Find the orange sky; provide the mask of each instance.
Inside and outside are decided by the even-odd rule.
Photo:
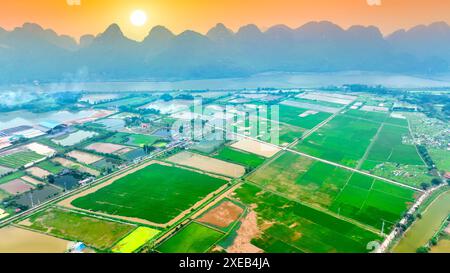
[[[368,25],[376,25],[386,34],[400,28],[407,28],[419,24],[428,24],[435,21],[445,21],[450,23],[450,0],[1,0],[0,13],[0,26],[9,30],[26,22],[35,22],[46,28],[51,28],[62,34],[67,34],[77,37],[83,34],[96,34],[103,31],[107,26],[114,22],[118,23],[128,37],[139,40],[146,36],[151,27],[162,24],[177,33],[187,29],[191,29],[204,33],[218,22],[224,23],[229,27],[236,30],[244,24],[254,23],[262,28],[266,28],[276,24],[285,24],[292,27],[297,27],[309,21],[330,20],[344,27],[355,24]],[[144,27],[138,27],[132,26],[129,19],[131,12],[137,9],[145,10],[149,16],[149,21]],[[381,6],[369,6],[367,1],[382,1]],[[80,1],[82,5],[69,5],[68,2]]]

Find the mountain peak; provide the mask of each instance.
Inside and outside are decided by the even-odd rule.
[[[144,41],[155,40],[168,40],[174,38],[175,36],[169,29],[163,26],[159,25],[154,27],[153,27]]]
[[[208,32],[206,36],[212,40],[215,41],[223,41],[228,39],[232,37],[234,33],[233,32],[233,31],[227,28],[224,24],[220,23],[217,24],[217,25],[210,30]]]
[[[102,34],[99,35],[101,36],[107,38],[105,37],[115,38],[120,37],[124,37],[124,35],[118,24],[114,23],[115,24],[111,24]]]
[[[20,29],[27,32],[34,32],[32,33],[41,32],[45,30],[39,25],[35,23],[24,23],[21,28],[16,28],[16,30]]]

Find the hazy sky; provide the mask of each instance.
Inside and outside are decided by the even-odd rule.
[[[26,22],[35,22],[46,28],[51,28],[61,34],[67,34],[77,37],[84,34],[97,34],[103,30],[112,23],[118,23],[128,37],[139,40],[146,36],[150,29],[156,25],[164,25],[176,33],[189,29],[204,33],[218,22],[221,22],[236,31],[240,26],[253,23],[264,29],[277,24],[285,24],[291,27],[298,27],[309,21],[330,20],[345,28],[353,24],[368,25],[377,25],[386,35],[400,28],[409,28],[418,24],[428,24],[435,21],[445,21],[450,23],[450,0],[1,0],[0,7],[0,26],[9,30]],[[140,27],[133,26],[130,21],[130,16],[133,11],[138,9],[146,12],[149,18],[146,24]]]

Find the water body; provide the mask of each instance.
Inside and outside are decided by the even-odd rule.
[[[0,130],[1,130],[18,126],[26,125],[30,126],[37,125],[42,122],[50,120],[60,122],[66,122],[85,118],[90,117],[95,114],[96,110],[84,110],[77,112],[62,111],[58,111],[43,113],[34,113],[27,111],[18,111],[3,113],[0,114]]]
[[[393,252],[398,253],[415,253],[418,248],[427,244],[427,243],[439,229],[443,221],[447,218],[450,213],[450,191],[447,191],[439,196],[426,210],[422,215],[422,219],[421,219],[414,223],[401,240],[398,244],[394,247]]]
[[[412,88],[435,87],[450,87],[450,76],[446,75],[427,77],[423,76],[370,72],[351,71],[347,72],[325,73],[266,73],[240,78],[211,79],[201,80],[165,81],[126,81],[118,82],[60,83],[42,84],[38,86],[34,85],[18,85],[0,86],[0,90],[11,91],[37,91],[46,92],[69,91],[103,92],[138,91],[153,91],[186,90],[200,90],[209,89],[216,90],[239,89],[245,88],[250,89],[261,87],[288,88],[313,88],[324,87],[332,85],[355,84],[382,85],[394,88]]]

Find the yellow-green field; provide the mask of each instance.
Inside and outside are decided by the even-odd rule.
[[[116,244],[113,248],[112,251],[116,253],[133,253],[146,243],[156,236],[160,231],[155,229],[144,227],[139,227],[134,231]]]

